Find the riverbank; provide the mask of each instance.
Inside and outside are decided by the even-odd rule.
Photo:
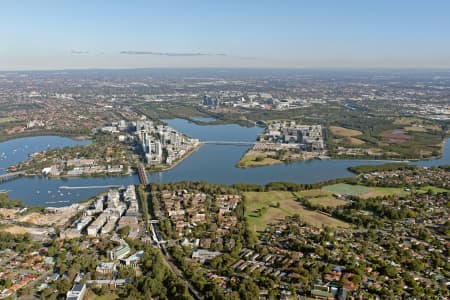
[[[284,163],[281,160],[266,156],[268,154],[250,149],[244,153],[240,160],[236,165],[237,168],[252,168],[272,165]]]
[[[269,153],[267,152],[257,151],[250,149],[242,155],[239,162],[235,166],[238,168],[253,168],[269,166],[279,164],[290,164],[303,161],[317,160],[326,160],[330,159],[335,160],[349,160],[378,162],[401,163],[405,163],[430,162],[436,160],[442,159],[443,157],[445,146],[445,140],[442,144],[440,155],[423,158],[409,158],[387,157],[380,158],[380,156],[322,156],[324,155],[299,158],[292,157],[288,159],[276,159],[277,153],[273,151]]]
[[[252,148],[247,150],[236,165],[237,168],[250,168],[261,167],[279,164],[286,164],[317,159],[329,158],[330,157],[323,155],[327,152],[320,153],[312,152],[304,152],[304,151],[296,153],[289,150],[267,150],[263,151],[259,150],[255,150]]]
[[[202,144],[200,142],[199,144],[185,154],[180,158],[173,162],[171,165],[167,166],[156,167],[147,169],[150,172],[161,172],[170,170],[174,168],[179,164],[186,159],[195,152],[201,148]]]
[[[76,133],[70,133],[61,131],[45,130],[40,130],[38,131],[26,131],[18,133],[12,134],[0,134],[0,143],[17,139],[32,137],[51,136],[66,138],[75,139],[73,140],[82,141],[89,140],[92,138],[89,133],[84,134]]]

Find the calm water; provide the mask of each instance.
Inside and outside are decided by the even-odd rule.
[[[150,180],[154,182],[167,182],[187,180],[200,180],[218,183],[249,183],[264,184],[275,181],[285,181],[301,183],[312,183],[341,177],[354,176],[346,169],[350,166],[366,164],[383,164],[387,161],[359,160],[316,160],[247,169],[240,169],[235,166],[249,146],[221,145],[215,145],[209,144],[202,147],[174,168],[168,171],[149,174]],[[11,198],[23,199],[26,204],[53,206],[63,206],[88,198],[108,189],[108,186],[125,185],[139,182],[137,176],[127,176],[123,177],[81,178],[60,179],[32,178],[23,178],[5,183],[0,185],[0,190],[8,190]],[[175,128],[192,137],[205,141],[254,141],[256,137],[263,129],[258,127],[248,128],[237,125],[216,125],[200,126],[182,119],[164,120]],[[45,149],[49,143],[48,137],[37,137],[14,140],[0,144],[0,150],[8,142],[9,151],[27,146],[39,147],[29,151],[29,153]],[[450,164],[450,142],[446,142],[443,157],[437,160],[423,161],[414,164],[425,166],[434,166]],[[70,143],[80,143],[69,139],[59,138],[69,144],[60,143],[60,147],[71,145]],[[62,186],[79,187],[91,187],[86,189],[61,189]],[[24,149],[22,157],[26,160],[27,154]],[[13,164],[9,162],[5,166]]]
[[[282,164],[256,168],[242,169],[235,167],[243,153],[249,148],[245,146],[222,145],[204,145],[196,152],[182,162],[175,168],[168,171],[151,174],[150,181],[167,182],[187,180],[200,180],[218,183],[251,183],[264,184],[276,181],[285,181],[301,183],[312,183],[336,178],[354,176],[347,169],[348,167],[366,164],[383,164],[387,161],[361,160],[315,160],[298,162],[290,164]],[[249,128],[233,125],[200,126],[182,119],[164,120],[170,125],[192,137],[205,141],[254,141],[256,137],[263,129],[257,127]],[[436,160],[424,161],[415,163],[424,166],[434,166],[450,164],[450,143],[446,143],[443,158]]]
[[[216,120],[215,118],[211,117],[191,117],[192,120],[204,122],[212,122]],[[166,119],[165,121],[167,121]]]
[[[138,179],[136,175],[132,176],[112,177],[101,177],[85,178],[85,177],[57,179],[57,178],[52,179],[41,177],[25,177],[10,181],[0,185],[0,189],[8,191],[10,199],[21,199],[27,204],[32,205],[58,207],[65,206],[82,201],[109,189],[111,187],[138,183]]]
[[[167,123],[172,127],[193,138],[201,139],[199,140],[204,141],[248,141],[252,142],[256,140],[257,135],[263,131],[263,128],[257,127],[253,127],[247,128],[236,124],[218,125],[207,125],[205,126],[197,125],[184,119],[172,119],[163,121]]]
[[[18,164],[20,162],[28,159],[30,154],[53,148],[60,148],[68,146],[85,145],[89,144],[92,141],[86,140],[76,140],[68,138],[56,136],[39,136],[37,137],[30,137],[11,140],[0,143],[0,174],[4,174],[7,167]]]
[[[126,176],[122,177],[73,178],[67,179],[51,179],[39,177],[26,177],[0,184],[0,191],[8,191],[10,199],[21,199],[26,203],[30,205],[58,206],[64,206],[84,200],[108,189],[108,186],[113,186],[137,183],[138,179],[137,176]],[[88,140],[81,141],[63,137],[51,136],[43,136],[39,137],[30,137],[12,140],[0,143],[0,173],[5,173],[5,168],[16,164],[29,158],[29,154],[45,150],[49,148],[62,148],[67,146],[86,145],[91,142]],[[77,187],[90,187],[83,189],[61,189],[62,186]]]
[[[247,146],[211,145],[204,145],[175,168],[168,171],[150,174],[150,180],[158,182],[168,182],[186,180],[202,180],[217,183],[251,183],[264,184],[275,181],[285,181],[301,183],[312,183],[337,178],[355,175],[348,171],[347,167],[368,164],[376,165],[386,163],[386,161],[362,160],[333,160],[314,160],[298,162],[290,164],[282,164],[257,168],[241,169],[235,167],[241,157],[248,148]],[[247,128],[235,125],[200,126],[182,119],[164,120],[171,126],[191,136],[204,141],[254,141],[256,137],[263,129],[257,127]],[[432,166],[450,164],[450,143],[446,143],[442,159],[418,162],[417,165]]]

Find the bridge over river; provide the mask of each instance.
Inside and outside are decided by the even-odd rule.
[[[13,172],[0,175],[0,183],[2,183],[6,181],[11,180],[15,178],[20,177],[25,175],[25,172],[23,171],[19,171],[21,172]]]
[[[243,141],[200,141],[201,144],[207,144],[224,145],[241,145],[248,146],[252,146],[257,142]]]

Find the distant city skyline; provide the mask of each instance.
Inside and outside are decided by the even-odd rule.
[[[119,68],[159,68],[163,67],[180,68],[355,68],[450,68],[450,25],[449,19],[450,1],[355,1],[250,1],[114,1],[99,0],[85,1],[18,1],[4,0],[0,5],[0,35],[3,41],[0,45],[0,70],[33,70]]]

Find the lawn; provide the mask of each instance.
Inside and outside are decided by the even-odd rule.
[[[336,207],[341,205],[345,205],[347,202],[343,200],[339,199],[338,199],[332,195],[334,193],[324,190],[315,189],[313,190],[307,190],[294,193],[298,196],[306,198],[311,204],[317,205],[321,205],[325,207]]]
[[[348,224],[318,212],[305,209],[300,203],[296,201],[296,197],[290,192],[274,191],[268,192],[250,192],[244,193],[245,199],[246,217],[248,221],[250,228],[256,232],[264,230],[268,224],[281,221],[285,219],[285,217],[296,214],[300,215],[305,222],[313,226],[320,227],[325,226],[323,225],[334,227],[348,227]]]
[[[341,183],[340,184],[336,184],[323,187],[322,190],[324,190],[332,193],[344,195],[360,195],[368,192],[370,188],[363,186],[357,185],[353,185]]]
[[[408,131],[419,132],[427,132],[427,129],[423,127],[413,126],[406,126],[405,128],[404,126],[404,130]]]
[[[422,120],[417,118],[397,118],[393,123],[393,124],[398,125],[404,125],[421,124],[422,122]]]
[[[329,129],[334,135],[338,136],[347,137],[351,137],[361,135],[362,133],[361,131],[355,130],[337,126],[330,126]]]
[[[237,165],[239,167],[245,168],[248,167],[254,167],[270,165],[282,163],[282,161],[273,158],[267,157],[267,153],[259,151],[249,150],[243,156]]]
[[[367,199],[368,198],[381,197],[391,195],[398,195],[400,196],[405,195],[410,193],[405,191],[401,188],[379,187],[369,187],[360,185],[340,184],[334,184],[336,185],[331,185],[323,187],[322,190],[337,194],[346,195],[352,195]]]
[[[0,124],[4,123],[8,123],[11,122],[16,121],[16,119],[12,117],[0,117]]]
[[[429,191],[427,190],[432,190],[433,193],[450,193],[450,190],[442,188],[431,186],[425,186],[418,189],[416,189],[413,191],[420,193],[426,193]]]
[[[361,145],[366,143],[364,141],[357,138],[351,137],[342,137],[344,138],[336,139],[337,144],[338,143],[345,144],[357,145]]]

